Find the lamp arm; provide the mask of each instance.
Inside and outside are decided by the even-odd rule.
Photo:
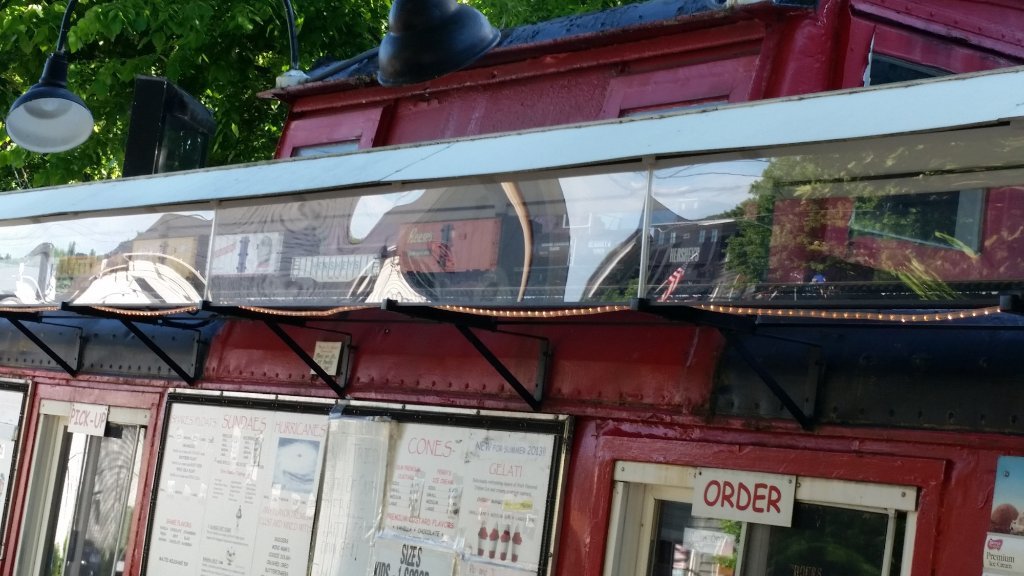
[[[77,4],[77,0],[69,0],[63,16],[55,52],[62,54],[66,52],[67,38],[71,16],[74,9]]]
[[[285,9],[289,36],[289,42],[291,65],[291,70],[299,70],[299,51],[294,10],[292,5],[291,0],[282,0]],[[70,0],[73,2],[78,0]]]

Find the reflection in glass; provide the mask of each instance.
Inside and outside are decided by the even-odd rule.
[[[80,304],[160,305],[165,304],[193,304],[200,301],[205,290],[204,274],[212,222],[212,212],[182,214],[153,214],[80,219],[0,228],[0,305],[38,305],[73,301]]]
[[[882,576],[889,518],[884,514],[818,505],[797,503],[794,509],[793,524],[790,528],[770,527],[766,576],[789,576],[793,574],[841,574],[851,576]],[[892,574],[899,575],[898,566]]]
[[[1019,135],[967,130],[951,135],[885,137],[869,143],[843,142],[798,154],[661,168],[655,171],[652,193],[651,246],[647,280],[648,298],[661,302],[711,302],[780,305],[820,304],[889,307],[917,302],[970,306],[971,302],[994,303],[999,293],[1024,284],[1024,172],[1015,165],[1024,141]]]
[[[47,527],[41,576],[120,576],[124,569],[124,554],[141,459],[142,428],[110,425],[105,437],[63,432],[58,460],[64,470],[58,478],[53,494],[52,509],[56,514]]]
[[[638,295],[641,230],[647,182],[645,172],[456,186],[377,195],[219,209],[210,265],[210,292],[214,302],[271,305],[330,305],[395,300],[403,302],[463,303],[500,306],[625,301]]]
[[[657,501],[657,518],[655,522],[655,536],[649,561],[648,576],[732,576],[736,567],[741,524],[737,522],[691,516],[692,504],[672,501]]]

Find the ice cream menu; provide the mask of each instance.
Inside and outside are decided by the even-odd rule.
[[[154,575],[236,576],[305,576],[307,572],[320,474],[328,427],[327,415],[179,403],[171,404],[152,520],[145,574]]]
[[[424,543],[439,549],[452,549],[459,553],[461,570],[474,570],[478,573],[511,574],[537,573],[542,559],[542,535],[550,483],[555,435],[407,423],[401,425],[391,450],[385,494],[382,536],[403,538]]]
[[[6,508],[11,485],[15,451],[16,447],[24,398],[24,392],[13,390],[0,389],[0,532],[5,525]]]

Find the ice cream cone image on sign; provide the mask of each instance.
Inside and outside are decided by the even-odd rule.
[[[506,522],[500,537],[501,547],[500,560],[504,561],[507,559],[510,545],[511,535],[510,525]]]
[[[499,536],[497,525],[497,523],[495,523],[490,532],[489,537],[489,549],[488,556],[491,560],[495,557]]]
[[[517,523],[514,530],[512,537],[511,554],[511,562],[515,564],[518,560],[518,549],[523,541],[522,537],[518,523]]]
[[[484,554],[485,541],[486,543],[488,539],[488,533],[485,522],[483,518],[481,518],[481,524],[480,528],[478,532],[478,538],[477,555],[482,557]]]

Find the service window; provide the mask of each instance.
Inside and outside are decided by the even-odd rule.
[[[850,573],[866,576],[893,576],[909,573],[910,547],[915,522],[916,488],[806,477],[626,462],[616,463],[614,498],[604,575],[689,576],[819,576]]]
[[[120,576],[124,570],[125,555],[139,482],[142,453],[150,411],[44,400],[41,404],[35,450],[15,572],[19,576]]]

